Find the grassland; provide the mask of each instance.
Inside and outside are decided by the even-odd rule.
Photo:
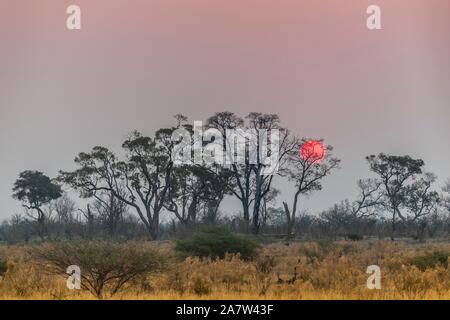
[[[167,266],[161,271],[129,284],[120,292],[112,297],[104,297],[112,299],[450,299],[450,268],[447,254],[450,250],[450,243],[413,244],[402,242],[379,241],[339,242],[296,242],[288,246],[281,243],[265,244],[260,251],[257,258],[251,261],[245,261],[237,255],[230,255],[221,260],[190,257],[181,260],[174,255],[172,243],[150,245],[158,247],[169,259]],[[8,270],[0,279],[0,299],[96,299],[89,292],[82,290],[70,290],[66,288],[66,280],[63,275],[57,276],[49,274],[42,266],[35,263],[30,254],[30,246],[0,246],[0,257],[7,258]],[[369,275],[366,271],[368,265],[378,265],[381,269],[381,290],[369,290],[366,285]]]

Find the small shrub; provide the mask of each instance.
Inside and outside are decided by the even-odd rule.
[[[73,241],[47,244],[37,247],[31,254],[52,274],[65,276],[66,268],[71,265],[76,265],[80,267],[81,271],[81,284],[82,288],[88,290],[98,298],[102,299],[107,291],[111,297],[124,288],[124,286],[153,272],[160,270],[165,262],[165,258],[153,248],[145,244],[132,242],[128,243],[123,243],[103,241]]]
[[[450,255],[450,253],[445,251],[433,251],[413,258],[410,260],[410,264],[416,266],[419,270],[424,271],[428,268],[433,268],[437,266],[442,266],[446,268],[448,267],[448,259]]]
[[[192,288],[194,293],[201,296],[204,295],[209,295],[211,292],[211,287],[209,283],[203,279],[199,277],[195,277],[193,283]]]
[[[275,257],[266,255],[257,259],[255,264],[257,273],[256,277],[258,282],[259,294],[261,296],[266,294],[272,284],[271,279],[271,274],[276,264]]]
[[[223,259],[227,253],[234,254],[239,253],[241,258],[245,260],[249,260],[256,256],[256,252],[259,245],[253,240],[247,237],[236,234],[225,228],[210,228],[194,234],[191,239],[184,240],[180,240],[176,242],[175,250],[183,256],[192,256],[218,258]]]
[[[260,257],[256,262],[256,270],[260,273],[265,274],[269,274],[271,273],[276,263],[275,258],[275,257],[267,255]]]

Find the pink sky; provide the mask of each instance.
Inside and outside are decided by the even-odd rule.
[[[53,176],[60,169],[70,169],[74,155],[99,144],[118,150],[122,139],[130,130],[137,129],[150,134],[157,128],[171,124],[171,115],[182,112],[194,120],[205,119],[216,111],[231,110],[243,116],[250,111],[278,113],[286,127],[303,136],[324,138],[335,147],[336,154],[343,159],[342,170],[328,179],[322,192],[301,205],[314,211],[327,208],[341,199],[354,196],[356,179],[370,175],[363,158],[368,154],[382,152],[413,155],[424,159],[429,170],[444,178],[450,177],[450,149],[446,147],[450,138],[450,2],[446,0],[310,0],[306,1],[270,0],[95,0],[2,0],[0,7],[0,141],[1,158],[0,218],[21,210],[10,196],[12,183],[20,171],[27,169],[42,170]],[[68,31],[65,27],[65,8],[72,3],[82,8],[82,31]],[[377,3],[382,9],[382,31],[368,31],[365,25],[366,7]]]

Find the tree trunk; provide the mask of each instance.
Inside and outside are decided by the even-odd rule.
[[[287,220],[287,241],[288,241],[292,240],[293,236],[293,230],[295,222],[295,215],[293,214],[291,214],[288,204],[285,202],[283,202],[283,205],[285,213]]]
[[[391,240],[394,241],[395,239],[396,223],[395,225],[396,220],[395,222],[396,215],[395,211],[394,211],[391,223]]]
[[[38,212],[38,216],[37,220],[38,226],[38,234],[42,241],[43,240],[45,239],[46,228],[45,221],[45,215],[43,211],[38,206],[36,209]]]
[[[248,202],[246,201],[244,202],[243,203],[243,215],[245,227],[245,232],[248,233],[249,233],[250,229],[250,216]]]

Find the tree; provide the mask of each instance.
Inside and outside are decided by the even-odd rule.
[[[99,193],[107,192],[134,209],[152,238],[156,240],[159,236],[160,213],[164,207],[173,172],[172,150],[174,143],[171,139],[172,132],[177,128],[168,128],[157,130],[154,138],[143,135],[135,130],[122,145],[126,153],[126,161],[120,161],[114,153],[106,148],[100,146],[94,147],[90,153],[81,153],[74,159],[79,168],[71,172],[65,172],[61,171],[59,179],[79,191],[83,197],[95,197],[98,201]]]
[[[286,129],[280,126],[280,120],[278,115],[274,114],[264,114],[253,112],[246,117],[248,121],[248,128],[254,131],[257,137],[257,162],[255,165],[251,166],[254,174],[254,197],[252,224],[252,229],[255,234],[259,233],[261,223],[260,219],[261,207],[264,198],[267,196],[271,189],[273,179],[275,174],[265,175],[263,171],[267,165],[262,158],[264,152],[259,138],[262,131],[278,130],[280,135],[279,147],[278,154],[275,160],[279,168],[284,166],[284,161],[288,155],[297,150],[298,142],[296,138],[290,135],[290,132]],[[272,149],[273,141],[267,145],[268,150],[270,150],[270,155],[274,153]]]
[[[150,273],[158,271],[162,269],[167,259],[156,249],[145,244],[133,242],[127,243],[122,243],[90,240],[92,241],[81,241],[50,243],[33,248],[32,254],[38,262],[42,263],[42,267],[52,274],[59,275],[66,277],[66,271],[68,266],[75,265],[80,267],[81,271],[81,287],[89,291],[99,299],[104,298],[106,292],[111,297],[120,291],[128,284]]]
[[[63,193],[61,197],[49,203],[50,209],[50,211],[54,211],[56,214],[59,223],[62,224],[68,224],[72,222],[74,217],[73,216],[73,215],[76,211],[76,205],[75,201],[70,198],[67,194],[68,193]]]
[[[110,192],[104,192],[99,194],[93,204],[94,209],[97,213],[98,218],[105,227],[108,235],[112,237],[116,234],[119,224],[122,220],[124,215],[127,211],[127,204],[116,197]],[[120,190],[119,191],[123,198],[125,196],[125,192]]]
[[[81,152],[74,160],[78,167],[77,169],[71,172],[60,171],[58,180],[69,185],[74,189],[80,192],[80,196],[84,198],[94,198],[97,203],[96,207],[98,208],[98,203],[104,204],[106,200],[110,195],[123,202],[129,205],[133,203],[132,199],[123,193],[124,185],[124,168],[126,164],[119,161],[115,154],[111,151],[104,147],[96,146],[89,153]],[[92,232],[94,217],[91,206],[89,204],[86,211],[81,210],[88,221],[90,232]]]
[[[130,138],[125,141],[122,145],[127,154],[127,165],[124,166],[124,173],[126,189],[129,191],[131,199],[134,200],[134,206],[136,207],[135,199],[139,199],[144,208],[145,216],[141,210],[137,210],[140,217],[148,227],[150,233],[153,238],[159,238],[159,232],[160,214],[165,204],[172,179],[174,166],[172,155],[174,144],[172,140],[172,134],[177,128],[173,127],[171,128],[159,129],[155,134],[154,139],[143,136],[138,132],[134,132]]]
[[[48,203],[46,206],[45,211],[47,214],[47,220],[52,222],[56,222],[58,232],[61,231],[67,236],[70,237],[72,234],[75,220],[74,217],[74,213],[76,212],[77,208],[75,201],[70,198],[67,193],[63,193],[61,197]],[[53,215],[55,216],[53,219]]]
[[[202,193],[203,207],[203,213],[202,222],[209,224],[217,224],[219,217],[219,207],[226,195],[231,194],[231,171],[217,165],[212,168],[197,167],[196,174],[202,182],[201,187],[203,191]]]
[[[279,134],[279,145],[278,156],[275,160],[278,166],[282,166],[285,158],[288,153],[296,147],[296,139],[292,137],[287,129],[281,127],[278,115],[274,114],[265,114],[253,112],[246,117],[246,122],[231,112],[221,112],[214,115],[207,120],[207,127],[218,129],[222,135],[225,150],[234,157],[235,150],[228,150],[234,143],[235,137],[242,145],[237,148],[242,148],[246,146],[253,147],[255,152],[251,153],[249,149],[244,149],[245,154],[241,163],[233,162],[229,167],[231,174],[230,189],[232,194],[242,203],[243,215],[246,231],[250,231],[250,226],[253,233],[258,233],[261,225],[261,206],[264,198],[271,189],[274,174],[265,174],[263,170],[269,166],[265,163],[263,157],[274,154],[272,148],[273,140],[267,143],[267,154],[263,154],[264,150],[262,145],[264,134],[273,130],[278,130]],[[236,136],[231,138],[227,133],[228,130],[235,130]],[[236,129],[245,129],[245,137],[243,132]]]
[[[172,177],[166,200],[165,207],[168,211],[173,212],[180,223],[185,226],[190,225],[196,222],[197,216],[202,199],[204,190],[202,181],[194,172],[194,167],[183,165],[183,166],[175,168]]]
[[[334,235],[338,234],[342,234],[346,232],[348,227],[355,223],[355,217],[352,213],[352,206],[348,200],[344,200],[335,205],[331,208],[324,211],[320,213],[320,218],[326,222],[327,226],[331,228],[332,232]]]
[[[408,217],[413,222],[422,218],[430,214],[436,210],[440,202],[440,196],[438,192],[431,190],[432,184],[436,181],[437,177],[431,173],[426,173],[407,187],[406,196],[405,206],[409,214]]]
[[[356,219],[371,217],[376,215],[381,203],[382,194],[379,192],[381,184],[378,180],[374,179],[362,179],[358,181],[358,187],[360,191],[358,199],[353,202],[352,205],[349,205],[349,210],[353,217]]]
[[[313,153],[301,157],[298,153],[299,148],[294,149],[295,151],[290,152],[286,169],[284,171],[290,181],[292,181],[295,185],[295,192],[291,207],[289,206],[287,202],[282,202],[287,220],[287,230],[288,238],[292,237],[293,228],[295,224],[298,202],[300,196],[310,194],[315,191],[318,191],[322,189],[322,180],[327,176],[335,169],[339,168],[340,160],[332,156],[333,147],[328,145],[324,154],[323,157],[319,158]],[[311,140],[307,139],[302,139],[302,144]]]
[[[238,166],[237,164],[233,164],[226,168],[230,170],[231,179],[227,180],[230,192],[241,202],[243,210],[244,220],[246,224],[247,231],[250,219],[251,191],[251,182],[250,178],[251,172],[249,165],[243,166]],[[206,127],[216,129],[221,132],[223,141],[223,150],[227,150],[230,144],[227,140],[227,131],[242,128],[244,125],[244,120],[231,112],[219,112],[207,119]]]
[[[262,221],[261,226],[262,228],[266,226],[268,221],[269,219],[270,221],[270,214],[276,212],[276,208],[275,208],[269,205],[274,205],[276,199],[280,193],[280,192],[277,188],[272,188],[264,197],[262,201],[262,208],[261,213]]]
[[[377,156],[373,155],[366,157],[370,167],[371,171],[378,175],[380,181],[382,196],[381,200],[383,205],[391,214],[391,238],[393,241],[396,228],[396,221],[397,217],[406,222],[406,217],[401,211],[407,201],[408,192],[412,191],[408,184],[417,176],[421,174],[424,163],[422,159],[414,159],[409,156],[399,156],[387,155],[382,153]]]
[[[43,205],[47,204],[51,201],[59,198],[62,194],[61,187],[53,182],[49,177],[38,171],[33,171],[27,170],[19,174],[19,178],[15,182],[13,188],[13,198],[14,198],[22,202],[23,207],[32,211],[36,211],[37,217],[31,216],[38,222],[38,234],[43,240],[45,233],[45,221],[46,219],[44,210],[42,209]]]
[[[86,221],[86,235],[88,239],[92,239],[94,232],[94,228],[95,218],[96,218],[94,214],[91,209],[91,205],[89,204],[86,205],[86,210],[80,209],[78,209],[82,214],[84,217]]]
[[[174,168],[172,178],[166,200],[165,208],[169,211],[173,213],[183,226],[193,225],[198,219],[197,214],[204,211],[203,220],[210,224],[214,224],[217,219],[217,213],[221,202],[227,192],[227,185],[222,183],[227,179],[223,176],[226,171],[216,168],[213,174],[212,169],[197,165],[185,165]]]
[[[339,202],[329,209],[324,211],[320,214],[321,219],[325,221],[332,229],[335,234],[342,234],[350,228],[355,231],[361,221],[365,221],[376,216],[380,205],[381,196],[379,192],[380,184],[376,179],[360,179],[357,184],[359,191],[359,195],[355,201],[351,202],[347,199]]]
[[[187,117],[179,114],[174,116],[178,124],[177,128],[181,128],[188,132],[193,138],[190,143],[186,141],[182,144],[175,143],[176,152],[181,152],[189,157],[183,159],[182,163],[174,168],[165,204],[165,208],[174,214],[181,224],[185,226],[195,223],[198,219],[198,213],[203,212],[202,220],[210,224],[214,224],[217,220],[219,207],[226,194],[230,192],[230,171],[220,163],[212,162],[206,160],[206,156],[202,154],[200,160],[196,154],[197,147],[206,150],[209,143],[214,142],[215,136],[210,138],[210,142],[203,139],[206,134],[200,133],[193,126],[186,124]],[[192,154],[196,161],[192,161]],[[202,160],[205,162],[198,162]]]
[[[443,205],[444,207],[450,215],[450,178],[446,183],[444,187],[443,188],[444,195],[443,198]]]
[[[428,217],[435,213],[437,213],[438,207],[441,201],[441,198],[438,192],[431,190],[432,185],[436,180],[437,177],[433,174],[429,173],[424,173],[422,176],[407,187],[405,203],[405,207],[408,215],[407,219],[409,223],[415,225],[416,229],[416,237],[419,239],[423,239],[426,228],[429,222]]]

